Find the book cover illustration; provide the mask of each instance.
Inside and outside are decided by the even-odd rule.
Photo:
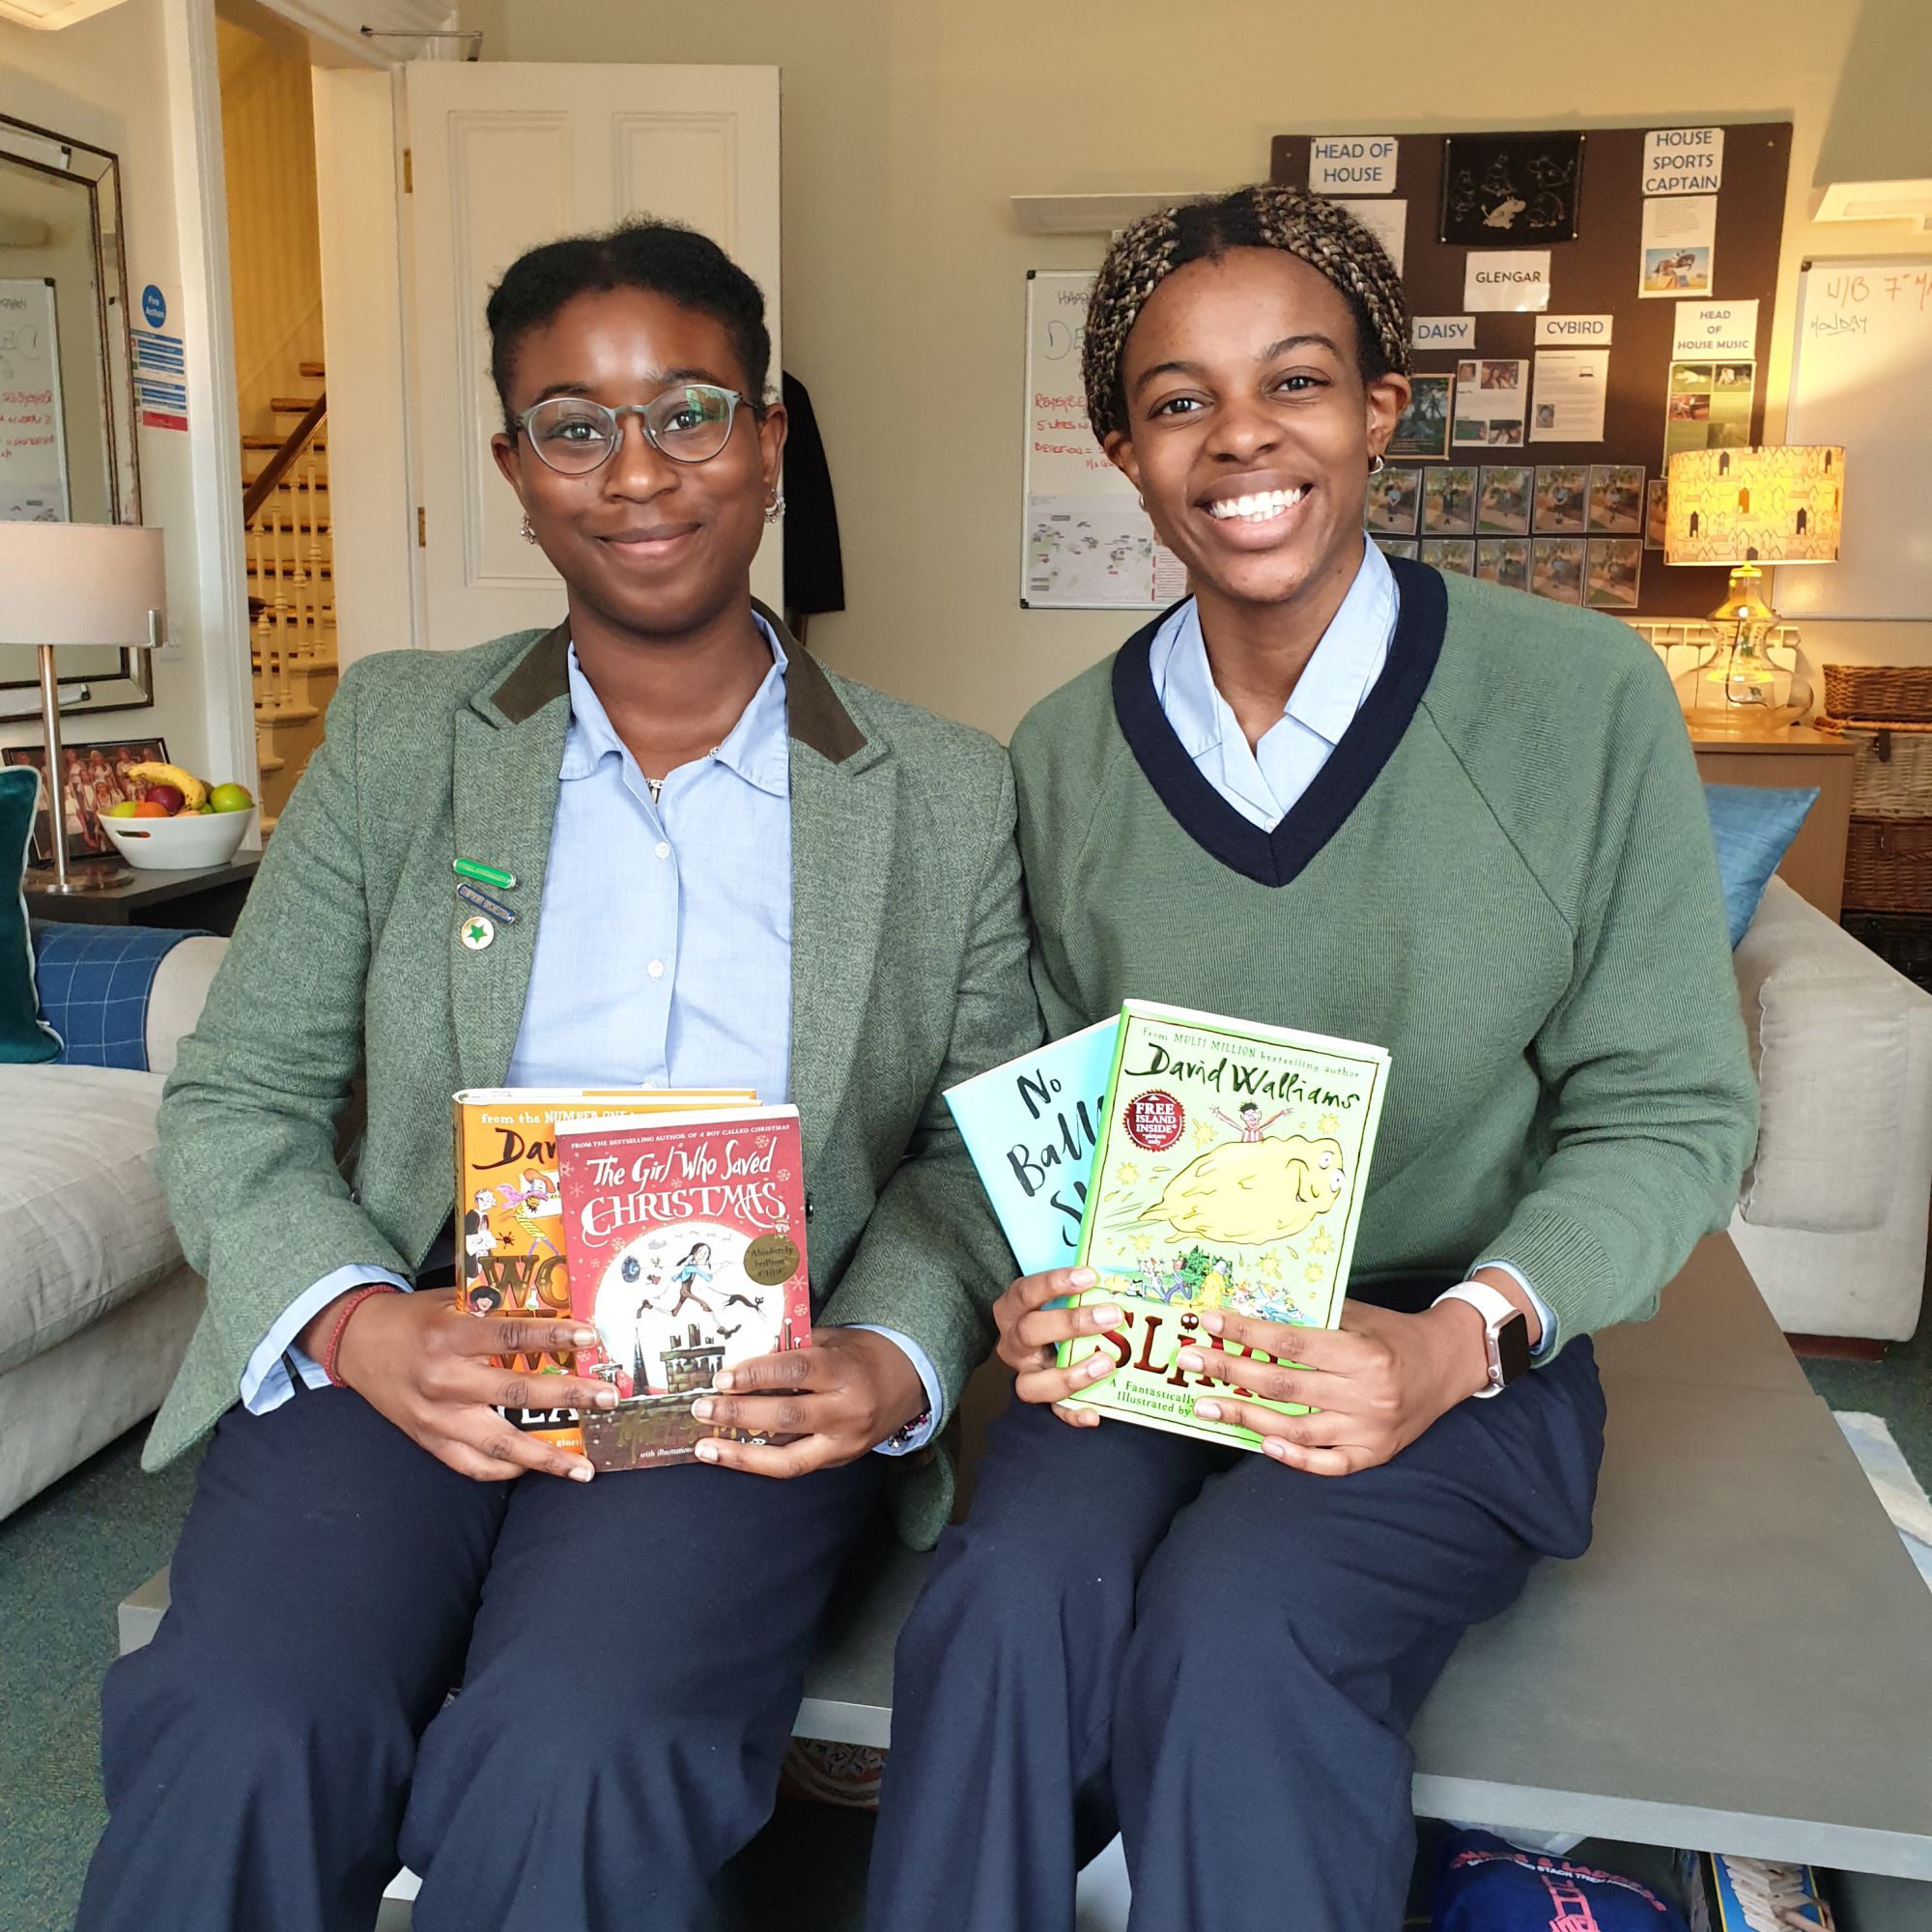
[[[946,1099],[1022,1275],[1074,1264],[1091,1168],[1112,1069],[1119,1018],[1111,1017],[945,1090]]]
[[[1124,1319],[1117,1329],[1061,1346],[1063,1367],[1106,1349],[1120,1364],[1113,1376],[1068,1401],[1125,1420],[1257,1449],[1261,1439],[1250,1431],[1195,1417],[1195,1399],[1226,1385],[1221,1378],[1188,1375],[1175,1360],[1185,1345],[1219,1351],[1221,1341],[1200,1327],[1201,1313],[1221,1308],[1280,1323],[1332,1327],[1339,1321],[1387,1077],[1388,1055],[1377,1046],[1131,1000],[1123,1006],[1105,1112],[1090,1182],[1077,1257],[1100,1278],[1079,1300],[1120,1306]]]
[[[721,1368],[808,1342],[810,1326],[801,1135],[796,1108],[776,1106],[561,1124],[557,1135],[574,1316],[596,1328],[600,1342],[577,1354],[578,1373],[610,1380],[620,1396],[616,1408],[581,1416],[583,1452],[598,1469],[622,1469],[693,1459],[698,1439],[724,1433],[691,1415],[693,1400],[715,1387]]]
[[[742,1106],[756,1099],[748,1090],[574,1089],[469,1089],[453,1095],[458,1302],[465,1312],[561,1319],[571,1314],[555,1138],[556,1123],[665,1109],[687,1111],[714,1106]],[[497,1410],[514,1427],[577,1453],[582,1447],[576,1409],[558,1406]],[[495,1365],[527,1375],[574,1374],[570,1350],[492,1357]]]

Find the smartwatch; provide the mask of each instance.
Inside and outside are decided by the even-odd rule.
[[[1488,1384],[1472,1393],[1479,1399],[1492,1398],[1530,1370],[1531,1354],[1526,1319],[1509,1298],[1488,1284],[1467,1280],[1445,1291],[1435,1301],[1459,1300],[1475,1309],[1483,1319],[1488,1366]]]

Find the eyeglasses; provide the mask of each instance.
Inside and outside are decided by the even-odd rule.
[[[637,415],[650,443],[667,458],[686,465],[714,459],[728,442],[738,408],[749,400],[736,392],[711,384],[679,384],[648,402],[611,408],[585,397],[550,396],[514,420],[543,464],[561,474],[586,475],[601,468],[620,447],[622,416]]]

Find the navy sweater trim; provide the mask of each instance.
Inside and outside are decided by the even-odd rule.
[[[1436,666],[1446,628],[1447,599],[1442,579],[1435,569],[1396,557],[1389,562],[1400,593],[1398,618],[1386,664],[1360,710],[1305,793],[1271,831],[1262,830],[1223,798],[1189,757],[1161,707],[1151,674],[1151,644],[1176,605],[1134,634],[1116,657],[1112,681],[1116,719],[1142,771],[1176,821],[1203,849],[1226,867],[1264,886],[1291,884],[1332,838],[1366,795],[1406,732]]]

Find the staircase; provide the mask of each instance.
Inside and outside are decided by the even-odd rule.
[[[263,828],[270,830],[322,736],[322,721],[337,678],[333,567],[323,394],[324,365],[304,361],[299,376],[316,393],[274,398],[275,433],[242,437],[253,685]]]

